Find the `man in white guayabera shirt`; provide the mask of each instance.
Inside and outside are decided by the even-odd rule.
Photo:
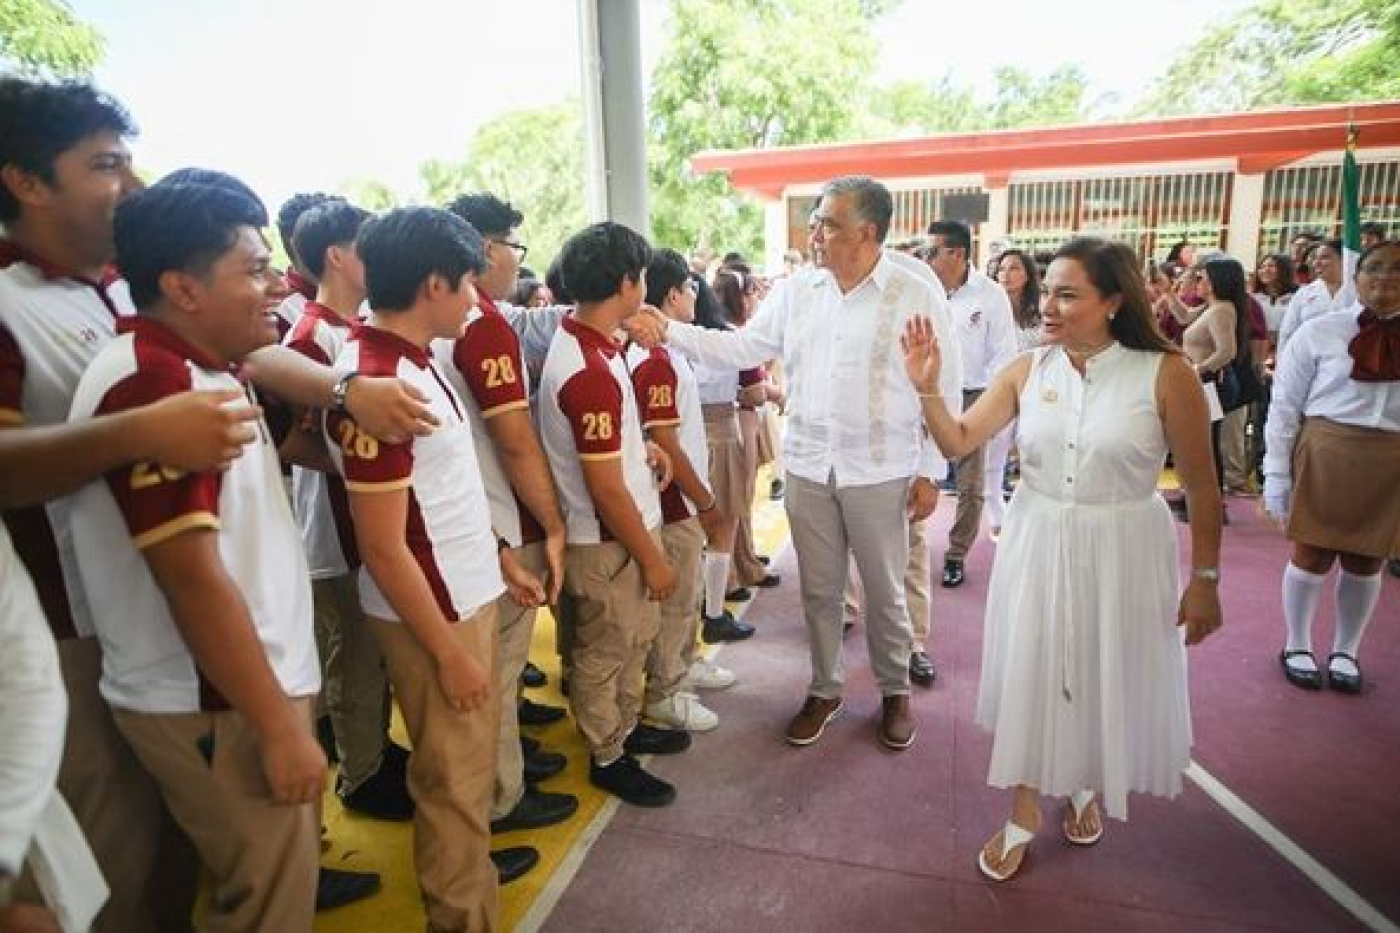
[[[794,745],[811,745],[843,708],[843,683],[841,602],[849,551],[854,554],[866,595],[867,641],[872,670],[884,700],[878,735],[887,747],[903,750],[913,743],[917,725],[909,708],[908,664],[911,636],[903,579],[908,560],[908,538],[890,531],[927,516],[937,498],[933,480],[945,467],[941,454],[922,434],[917,397],[900,370],[899,334],[910,316],[931,317],[942,340],[953,340],[946,301],[924,277],[889,259],[881,249],[893,214],[892,197],[883,185],[865,176],[848,176],[828,182],[813,217],[812,246],[816,267],[779,282],[752,319],[740,331],[711,331],[642,314],[627,324],[635,340],[648,344],[665,340],[705,364],[745,368],[777,357],[789,377],[789,425],[783,452],[789,479],[785,502],[801,572],[803,607],[810,640],[812,675],[805,702],[787,730],[787,740]],[[955,376],[941,389],[950,399],[960,398]]]

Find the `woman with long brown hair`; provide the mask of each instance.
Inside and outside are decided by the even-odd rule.
[[[1060,826],[1069,843],[1091,846],[1104,832],[1099,800],[1109,816],[1126,820],[1129,791],[1175,796],[1190,758],[1191,731],[1181,624],[1187,645],[1198,643],[1222,624],[1219,597],[1220,491],[1212,473],[1205,397],[1194,369],[1156,328],[1135,255],[1121,244],[1085,237],[1062,246],[1048,270],[1042,346],[1007,366],[965,414],[955,418],[939,394],[940,352],[926,319],[912,319],[903,340],[908,375],[920,394],[925,424],[946,457],[976,447],[1017,417],[1016,442],[1022,453],[1022,475],[1008,511],[988,593],[977,722],[994,732],[989,784],[1014,789],[1010,817],[977,855],[980,871],[997,882],[1015,875],[1041,822],[1040,795],[1068,797]],[[1193,514],[1190,583],[1180,590],[1176,531],[1156,485],[1169,449],[1182,478]]]

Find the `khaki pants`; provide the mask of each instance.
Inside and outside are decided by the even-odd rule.
[[[764,579],[768,573],[766,566],[759,561],[753,538],[752,520],[753,506],[756,490],[756,471],[759,465],[758,436],[760,428],[757,410],[742,408],[736,410],[743,456],[740,496],[735,504],[737,525],[731,556],[730,588],[751,586]]]
[[[1223,469],[1223,485],[1228,490],[1236,492],[1248,490],[1251,468],[1246,451],[1246,425],[1248,424],[1251,406],[1244,405],[1226,414],[1221,424],[1220,435],[1220,452]]]
[[[955,478],[958,497],[954,522],[949,534],[949,545],[945,554],[945,560],[963,561],[975,542],[978,534],[984,498],[985,447],[980,447],[955,461]],[[963,412],[968,411],[984,390],[963,390]]]
[[[189,839],[171,817],[157,785],[118,729],[111,710],[98,692],[102,656],[97,638],[59,640],[58,647],[69,707],[64,752],[57,784],[83,831],[111,892],[92,929],[98,933],[125,933],[132,930],[185,931],[192,929],[191,915],[198,881],[198,860]]]
[[[844,684],[841,598],[847,574],[849,554],[853,554],[865,593],[867,649],[874,678],[884,696],[909,694],[908,663],[912,635],[905,601],[904,580],[909,564],[908,537],[888,531],[907,523],[908,478],[871,485],[839,488],[831,476],[826,483],[817,483],[789,473],[785,503],[799,565],[804,617],[810,642],[812,674],[808,694],[829,699],[841,696]]]
[[[931,629],[931,551],[928,539],[928,519],[918,522],[909,522],[909,560],[904,579],[906,602],[912,629],[911,651],[926,651]],[[853,558],[850,562],[843,598],[843,619],[854,619],[861,614],[862,597],[858,570]]]
[[[518,711],[519,680],[527,661],[538,608],[518,606],[506,593],[496,601],[498,634],[496,687],[500,705],[495,781],[491,817],[496,820],[509,814],[522,799],[525,789]],[[521,566],[543,578],[546,563],[544,542],[536,542],[515,550],[514,555]]]
[[[701,558],[705,538],[698,519],[693,517],[664,525],[660,533],[663,549],[677,576],[676,589],[660,606],[658,632],[646,659],[646,681],[645,699],[648,704],[667,699],[677,692],[690,666],[698,656],[696,638],[699,613]]]
[[[390,707],[381,653],[360,608],[356,572],[312,581],[316,638],[323,674],[322,703],[332,722],[337,747],[342,793],[352,792],[378,771],[387,741]]]
[[[413,747],[406,776],[414,802],[414,862],[431,931],[489,931],[497,929],[499,908],[497,871],[490,859],[490,815],[500,717],[500,692],[495,688],[488,703],[473,711],[459,711],[449,706],[439,686],[435,662],[404,624],[368,617],[383,654],[390,679]],[[451,627],[460,645],[494,677],[498,635],[494,602]]]
[[[231,711],[157,715],[116,709],[116,723],[143,764],[155,778],[172,815],[189,836],[204,865],[214,877],[214,890],[201,929],[210,933],[229,931],[308,931],[312,929],[319,857],[319,822],[317,804],[281,805],[274,802],[264,774],[259,737],[242,715]],[[310,697],[292,700],[310,735],[314,702]]]
[[[576,721],[596,762],[607,765],[621,756],[625,739],[635,726],[641,707],[643,674],[647,655],[658,632],[659,606],[647,598],[641,568],[619,542],[606,543],[568,546],[566,562],[566,586],[576,600],[569,699]],[[660,543],[657,531],[651,534]]]

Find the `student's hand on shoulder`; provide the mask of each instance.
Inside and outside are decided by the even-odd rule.
[[[427,436],[440,422],[427,406],[427,399],[417,388],[402,380],[392,377],[358,377],[349,382],[346,394],[346,410],[362,430],[381,441],[388,443],[401,443],[415,436]]]
[[[668,324],[668,320],[657,308],[644,304],[639,311],[624,321],[622,326],[633,341],[648,349],[655,347],[665,342]]]
[[[181,392],[139,409],[137,445],[146,451],[139,459],[164,466],[195,472],[226,470],[256,436],[256,424],[262,409],[247,403],[245,394],[237,388]],[[241,400],[243,404],[229,404]]]
[[[437,658],[438,683],[449,706],[460,713],[473,711],[481,707],[489,700],[491,687],[489,674],[467,651],[454,642],[452,650]]]
[[[643,576],[649,600],[659,602],[666,600],[672,595],[676,586],[676,575],[671,565],[663,556],[652,564],[643,566]]]
[[[318,801],[324,789],[325,774],[328,766],[325,754],[308,727],[298,726],[262,739],[262,766],[275,803],[294,806]]]
[[[647,462],[651,467],[654,475],[657,489],[664,489],[671,484],[673,474],[671,458],[662,448],[653,442],[646,440]]]

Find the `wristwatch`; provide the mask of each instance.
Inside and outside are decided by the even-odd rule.
[[[332,411],[339,413],[345,413],[349,385],[351,381],[360,375],[358,372],[347,372],[339,378],[332,389]]]
[[[1209,568],[1195,568],[1192,572],[1193,577],[1206,580],[1217,584],[1221,578],[1220,570],[1214,566]]]

